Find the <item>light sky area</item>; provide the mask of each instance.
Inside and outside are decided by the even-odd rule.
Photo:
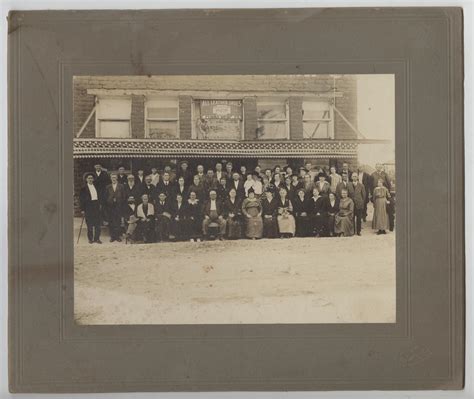
[[[395,147],[394,143],[395,135],[395,77],[391,74],[369,75],[357,75],[357,98],[358,120],[358,130],[368,139],[387,139],[392,141],[388,144],[379,144],[359,145],[359,163],[375,166],[375,163],[387,163],[395,161]]]

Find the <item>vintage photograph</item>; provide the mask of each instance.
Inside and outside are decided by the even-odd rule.
[[[396,284],[395,77],[386,73],[361,75],[303,75],[75,76],[73,81],[74,143],[74,320],[81,325],[122,324],[246,324],[333,323],[396,323]]]

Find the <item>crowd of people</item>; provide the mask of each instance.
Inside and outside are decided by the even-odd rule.
[[[124,167],[119,167],[117,172],[109,173],[99,164],[94,165],[95,171],[85,175],[86,182],[79,195],[80,207],[86,222],[89,243],[100,243],[101,225],[106,224],[109,229],[111,242],[151,242],[215,239],[313,237],[329,237],[361,235],[362,223],[367,217],[367,205],[371,200],[374,209],[372,227],[379,235],[394,230],[395,196],[395,186],[381,164],[377,164],[375,172],[369,174],[359,169],[352,172],[346,162],[338,172],[334,166],[327,170],[315,167],[309,162],[295,171],[289,166],[262,170],[260,165],[249,171],[244,165],[236,171],[232,162],[217,162],[215,167],[206,170],[201,164],[192,172],[187,161],[182,161],[177,171],[167,165],[161,172],[154,168],[147,175],[143,169],[136,170],[136,174],[126,173]]]

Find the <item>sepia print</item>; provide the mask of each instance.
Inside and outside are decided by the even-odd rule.
[[[396,196],[395,165],[395,75],[372,74],[360,75],[78,76],[74,77],[74,303],[76,324],[201,324],[318,323],[396,323],[395,272]]]

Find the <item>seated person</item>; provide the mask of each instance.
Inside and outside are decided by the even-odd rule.
[[[134,196],[128,196],[127,203],[124,208],[123,214],[126,227],[125,238],[127,244],[130,240],[132,243],[135,239],[135,232],[137,225],[138,219],[136,216],[137,205],[136,205]]]
[[[160,192],[158,196],[155,200],[154,209],[155,207],[156,231],[156,237],[157,241],[165,241],[169,240],[170,236],[170,227],[171,223],[172,211],[170,201],[167,200],[166,192]]]
[[[203,210],[204,219],[202,223],[202,227],[204,236],[208,236],[209,225],[212,223],[216,223],[219,229],[218,234],[218,238],[223,241],[226,230],[226,221],[223,216],[224,215],[224,211],[222,203],[217,199],[217,194],[216,190],[211,190],[209,193],[209,200],[204,203]]]
[[[149,202],[149,198],[147,194],[143,194],[141,198],[142,203],[137,206],[136,211],[136,215],[138,220],[137,224],[136,235],[137,240],[142,240],[146,243],[154,242],[155,221],[155,217],[154,208],[153,204]]]

